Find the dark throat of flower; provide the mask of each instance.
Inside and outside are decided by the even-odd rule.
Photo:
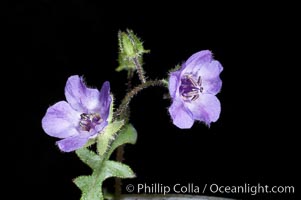
[[[190,74],[186,74],[182,77],[181,82],[181,84],[179,89],[181,96],[184,101],[189,102],[197,100],[202,92],[203,92],[202,81],[201,76],[196,77]]]
[[[79,124],[79,125],[81,129],[81,130],[86,131],[90,131],[90,130],[95,128],[95,126],[99,125],[103,120],[99,114],[97,113],[93,113],[89,114],[85,113],[83,113],[79,116],[81,117]]]

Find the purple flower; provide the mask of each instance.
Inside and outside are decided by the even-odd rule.
[[[83,81],[77,74],[68,78],[65,88],[65,94],[67,101],[61,101],[48,108],[46,113],[42,120],[42,126],[44,130],[48,135],[63,139],[57,142],[57,144],[62,151],[67,152],[73,151],[82,147],[86,144],[89,139],[96,137],[98,133],[104,129],[108,124],[107,120],[109,115],[110,105],[112,101],[112,97],[110,95],[110,85],[108,81],[104,83],[100,92],[96,89],[87,88]]]
[[[184,129],[191,128],[195,120],[204,122],[209,126],[211,122],[215,122],[219,117],[221,109],[220,103],[215,95],[221,90],[222,82],[219,76],[223,68],[220,63],[212,58],[212,54],[208,49],[194,54],[182,65],[181,69],[170,74],[169,83],[169,91],[172,98],[173,102],[169,109],[169,112],[175,125],[180,128]]]

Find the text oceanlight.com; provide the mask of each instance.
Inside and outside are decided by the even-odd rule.
[[[174,193],[179,194],[203,194],[207,193],[218,194],[248,194],[252,195],[263,194],[294,194],[295,190],[294,186],[282,185],[274,186],[268,185],[264,185],[259,183],[254,185],[246,183],[241,185],[222,185],[213,183],[211,184],[206,184],[200,185],[192,183],[183,184],[177,183],[173,185],[166,185],[159,183],[154,183],[150,184],[144,183],[135,185],[129,184],[125,187],[126,191],[130,193],[147,194],[170,194]]]

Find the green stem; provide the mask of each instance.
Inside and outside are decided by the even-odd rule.
[[[145,83],[146,81],[144,74],[143,68],[141,66],[137,57],[136,57],[132,59],[134,60],[133,61],[136,67],[136,68],[139,78],[142,83]]]
[[[118,109],[115,113],[114,119],[115,118],[123,119],[127,122],[125,123],[126,125],[129,119],[129,104],[133,97],[139,93],[141,91],[149,87],[156,86],[167,86],[166,82],[163,80],[151,80],[146,82],[145,79],[140,79],[143,83],[137,86],[128,92],[122,101]],[[117,199],[117,200],[121,198],[122,189],[122,182],[120,178],[115,178],[115,199]],[[117,148],[116,156],[116,160],[120,162],[124,161],[124,145],[121,146]]]
[[[131,91],[130,90],[132,87],[132,79],[134,74],[134,70],[133,69],[129,69],[128,71],[127,78],[128,82],[127,83],[127,91]]]
[[[158,86],[162,86],[166,87],[166,82],[162,80],[150,80],[137,86],[127,93],[116,112],[115,117],[121,118],[125,115],[130,102],[134,96],[138,94],[138,93],[144,89],[148,88],[149,87]]]

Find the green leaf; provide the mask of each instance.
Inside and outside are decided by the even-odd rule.
[[[112,144],[112,145],[108,153],[107,157],[109,157],[113,152],[116,148],[122,145],[127,143],[131,144],[135,144],[137,140],[137,132],[135,128],[130,124],[127,124],[119,133]]]
[[[116,71],[127,70],[134,70],[136,69],[136,65],[134,60],[138,60],[139,64],[142,65],[143,61],[141,56],[145,53],[149,53],[150,51],[149,50],[145,50],[143,46],[143,42],[134,34],[132,30],[126,30],[128,31],[124,32],[119,31],[118,35],[119,47],[119,52],[118,59],[119,65],[116,69]]]
[[[101,157],[97,155],[97,154],[92,151],[91,151],[86,148],[82,148],[77,150],[76,149],[76,153],[79,158],[86,164],[91,168],[94,169],[98,168],[101,162]]]
[[[96,138],[92,138],[88,140],[88,142],[83,146],[86,148],[91,146],[96,143]]]
[[[105,199],[103,197],[102,189],[102,185],[101,183],[97,185],[93,188],[91,187],[89,188],[91,189],[86,192],[82,192],[82,195],[80,200],[101,200]]]
[[[145,50],[143,46],[143,43],[140,38],[137,37],[132,30],[127,29],[127,36],[131,42],[131,43],[133,46],[134,52],[135,50],[136,56],[134,57],[138,57],[140,56],[144,53],[148,53],[150,52],[149,50]]]
[[[123,164],[119,162],[113,161],[105,161],[104,164],[104,179],[106,179],[110,177],[127,178],[134,178],[135,176],[134,172],[131,169],[128,165]]]
[[[72,181],[81,189],[82,193],[81,200],[103,200],[102,185],[102,184],[105,179],[105,174],[102,168],[99,168],[95,170],[91,176],[82,176],[78,177]]]
[[[126,33],[122,32],[121,34],[121,38],[123,49],[124,52],[127,57],[131,58],[135,57],[136,53],[136,50],[134,44],[135,46],[134,42]]]
[[[82,190],[82,195],[81,200],[103,200],[102,186],[104,181],[108,178],[112,177],[127,178],[134,178],[135,176],[134,172],[130,169],[130,167],[124,164],[118,162],[112,161],[105,161],[101,167],[94,170],[92,175],[90,176],[82,176],[78,177],[72,181]]]
[[[78,177],[72,181],[81,189],[82,193],[81,200],[103,200],[102,187],[102,181],[100,181],[100,182],[96,180],[96,176],[94,175],[90,176],[82,176]]]
[[[97,138],[98,142],[97,143],[97,150],[99,155],[101,156],[105,155],[104,154],[110,146],[111,141],[114,139],[115,133],[121,129],[124,124],[124,121],[122,120],[120,121],[114,121],[114,122],[109,124],[104,130],[103,133],[99,134]]]
[[[118,72],[122,70],[135,70],[136,68],[135,63],[131,60],[133,59],[128,59],[124,53],[119,53],[118,59],[119,65],[116,69],[117,73]]]
[[[94,177],[90,176],[80,176],[76,178],[73,181],[79,189],[80,188],[83,191],[87,191],[89,188],[89,184],[90,186],[91,182],[94,182]]]
[[[81,160],[90,167],[91,167],[93,171],[92,175],[88,176],[80,176],[73,180],[73,181],[82,192],[81,200],[104,200],[102,189],[103,182],[108,178],[112,177],[127,178],[134,178],[135,176],[134,172],[132,171],[130,167],[126,165],[119,162],[111,161],[107,160],[112,152],[119,146],[123,144],[128,143],[134,144],[137,139],[137,132],[131,124],[126,125],[120,132],[117,136],[113,143],[111,144],[111,140],[115,137],[116,133],[123,127],[125,121],[114,121],[113,123],[109,124],[106,128],[103,133],[99,134],[97,138],[98,144],[102,144],[101,146],[97,146],[98,151],[103,153],[99,155],[92,151],[86,148],[83,148],[76,150],[76,153]],[[110,145],[112,145],[109,151],[107,150]]]

